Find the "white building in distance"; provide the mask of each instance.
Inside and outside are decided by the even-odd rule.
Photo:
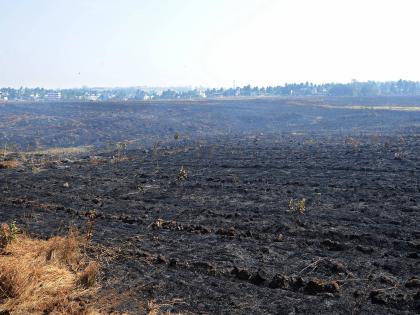
[[[53,91],[55,92],[49,92],[44,96],[44,100],[47,101],[57,101],[61,100],[61,92],[57,91]]]

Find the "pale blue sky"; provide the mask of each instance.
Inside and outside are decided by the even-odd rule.
[[[45,87],[116,86],[232,86],[234,79],[237,85],[272,85],[302,81],[327,82],[346,82],[352,79],[365,80],[396,80],[400,78],[420,81],[420,46],[418,42],[420,1],[414,0],[191,0],[0,0],[0,86],[40,86]]]

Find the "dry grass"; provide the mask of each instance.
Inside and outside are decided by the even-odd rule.
[[[21,164],[16,160],[8,160],[6,161],[0,161],[0,169],[12,169],[16,168]]]
[[[96,156],[94,156],[90,158],[90,164],[93,165],[98,165],[107,163],[107,160],[105,158]]]
[[[80,146],[78,147],[58,147],[45,149],[41,149],[27,152],[23,152],[23,154],[28,155],[57,155],[76,154],[89,152],[93,150],[93,146]]]
[[[420,111],[420,107],[415,105],[402,106],[396,105],[382,105],[378,106],[356,105],[336,105],[322,104],[324,105],[320,105],[320,107],[331,109],[337,109],[335,108],[341,109],[362,110],[379,110],[398,111],[402,111],[415,112]]]
[[[178,299],[174,299],[174,300],[164,303],[158,303],[154,300],[149,301],[146,305],[146,314],[149,315],[169,314],[174,315],[183,315],[180,313],[173,313],[168,311],[164,312],[163,313],[162,308],[167,308],[173,306],[177,304],[184,304],[183,300]]]
[[[355,148],[359,147],[361,144],[362,143],[358,140],[352,137],[347,137],[349,138],[346,138],[345,142],[346,144],[351,146]]]
[[[293,199],[290,199],[288,205],[288,212],[290,212],[296,214],[304,214],[306,209],[306,199],[304,198],[296,200]]]
[[[184,181],[188,179],[188,173],[186,169],[182,166],[179,171],[177,177],[178,180],[180,181]]]
[[[110,160],[112,164],[115,164],[127,161],[129,160],[129,158],[125,156],[115,156]]]
[[[98,267],[98,263],[90,263],[87,268],[83,268],[86,264],[81,254],[81,242],[75,233],[71,232],[67,237],[54,237],[48,240],[34,239],[24,235],[20,235],[1,250],[0,257],[0,313],[3,311],[12,314],[96,314],[99,313],[82,302],[83,298],[95,292],[94,286]]]
[[[6,156],[10,153],[11,153],[13,152],[9,152],[7,149],[1,148],[0,149],[0,155],[5,156]]]
[[[30,151],[18,151],[17,149],[9,148],[0,148],[0,155],[5,156],[12,154],[19,154],[25,158],[29,157],[33,155],[42,155],[55,156],[68,155],[84,153],[91,152],[95,148],[92,146],[79,146],[75,147],[55,147],[43,149],[38,149]]]

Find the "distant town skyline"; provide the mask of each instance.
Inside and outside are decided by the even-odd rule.
[[[318,0],[172,0],[140,1],[128,0],[115,1],[107,0],[28,0],[14,1],[0,0],[0,87],[35,87],[54,88],[97,87],[226,87],[250,85],[255,86],[270,86],[307,81],[316,83],[362,81],[420,80],[420,44],[417,40],[417,32],[420,28],[420,21],[417,17],[420,7],[418,0]]]
[[[59,90],[36,88],[21,88],[17,89],[9,88],[0,88],[0,103],[25,101],[34,102],[79,101],[140,101],[180,99],[189,100],[195,99],[214,98],[222,99],[224,98],[247,97],[295,97],[318,96],[353,97],[390,97],[401,96],[420,97],[420,82],[400,80],[399,81],[377,82],[375,81],[363,82],[354,81],[347,84],[324,84],[318,85],[310,82],[295,84],[288,84],[281,86],[253,87],[249,85],[243,87],[211,89],[143,89],[134,87],[126,88],[101,88],[97,89],[93,88],[63,89]]]

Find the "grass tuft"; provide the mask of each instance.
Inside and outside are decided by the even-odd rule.
[[[0,161],[0,169],[12,169],[16,168],[21,164],[16,160],[6,160],[4,161]]]
[[[0,252],[0,313],[21,314],[43,314],[47,313],[60,314],[97,314],[95,310],[82,303],[83,298],[94,291],[98,266],[96,262],[90,263],[85,269],[80,249],[81,242],[74,231],[70,231],[69,235],[65,237],[56,237],[46,240],[37,239],[21,234],[6,244]]]

